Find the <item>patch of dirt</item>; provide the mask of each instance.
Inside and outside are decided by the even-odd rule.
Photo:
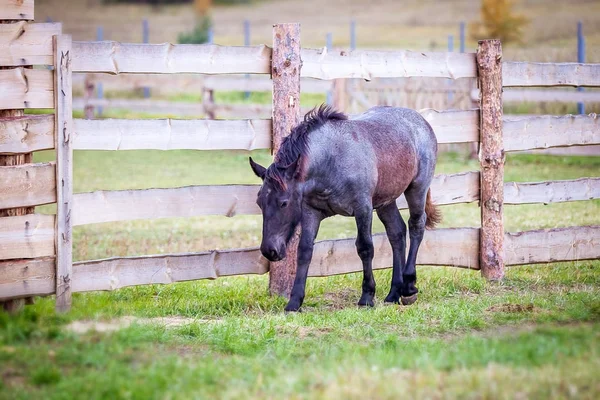
[[[147,324],[160,325],[166,328],[172,328],[194,323],[213,323],[217,320],[207,320],[192,318],[175,316],[169,317],[142,318],[130,316],[123,317],[107,321],[91,321],[89,320],[75,321],[67,325],[66,329],[69,331],[80,334],[91,332],[97,332],[101,333],[112,332],[129,327],[133,324]]]
[[[516,313],[527,312],[533,312],[537,310],[533,304],[511,304],[508,303],[504,304],[495,305],[490,307],[485,311],[492,312]]]
[[[325,293],[323,297],[327,304],[326,304],[325,308],[329,310],[340,310],[346,308],[350,306],[355,308],[360,296],[360,294],[358,290],[351,288],[346,288],[335,292]]]
[[[25,384],[26,378],[21,374],[17,371],[19,370],[9,367],[1,371],[0,377],[1,382],[5,385],[9,387],[21,387]]]

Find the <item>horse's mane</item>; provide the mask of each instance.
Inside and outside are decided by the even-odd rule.
[[[275,157],[275,161],[267,170],[266,178],[274,179],[282,188],[286,187],[282,169],[283,170],[288,166],[299,160],[299,166],[301,173],[304,168],[303,162],[308,148],[310,133],[318,129],[329,121],[336,120],[347,120],[348,118],[344,113],[337,111],[328,105],[322,104],[319,108],[314,108],[305,115],[302,122],[292,129],[291,133],[284,139]]]

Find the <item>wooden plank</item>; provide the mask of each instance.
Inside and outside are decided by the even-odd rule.
[[[564,147],[578,145],[589,145],[600,144],[600,119],[597,114],[586,115],[548,116],[516,117],[505,119],[503,123],[504,139],[504,151],[514,151],[538,149],[545,149],[555,147]]]
[[[480,161],[481,171],[481,200],[480,263],[482,274],[487,280],[501,280],[504,275],[504,256],[503,241],[504,237],[503,216],[504,160],[502,116],[503,116],[502,89],[502,47],[499,40],[484,40],[478,42],[477,62],[479,74],[480,99],[481,131]]]
[[[566,261],[578,261],[592,259],[600,259],[600,226],[591,226],[573,227],[537,230],[505,234],[505,252],[507,265],[517,265]]]
[[[256,204],[256,198],[259,186],[253,185],[219,185],[215,186],[192,186],[168,189],[155,189],[112,191],[102,191],[74,194],[73,217],[74,226],[102,222],[175,217],[187,217],[205,215],[224,215],[229,216],[251,214],[259,214],[260,210]]]
[[[73,291],[80,292],[99,290],[114,290],[123,287],[146,284],[162,284],[202,279],[215,279],[223,276],[257,274],[265,274],[268,270],[268,261],[264,259],[257,248],[223,251],[215,250],[210,252],[198,253],[116,258],[93,261],[79,262],[74,265],[73,285]]]
[[[432,77],[457,79],[478,76],[474,53],[447,53],[400,51],[371,51],[367,50],[341,51],[323,49],[302,49],[302,76],[327,80],[332,80],[338,78],[358,78],[369,80],[379,77]]]
[[[28,23],[24,21],[11,24],[0,24],[0,65],[9,66],[42,65],[53,65],[53,57],[52,36],[62,33],[62,27],[60,23]]]
[[[205,107],[200,103],[173,102],[164,100],[142,99],[100,99],[94,98],[87,100],[83,98],[75,98],[73,101],[73,110],[85,110],[86,106],[99,107],[128,110],[158,115],[194,117],[200,117],[206,114]]]
[[[49,295],[55,293],[55,261],[54,257],[47,257],[43,258],[0,261],[0,300],[15,299],[32,296],[40,296]]]
[[[44,115],[28,115],[13,117],[0,117],[0,154],[27,153],[35,151],[53,149],[54,147],[54,126],[55,122],[53,113]]]
[[[559,102],[563,103],[572,102],[600,102],[600,92],[596,91],[584,91],[550,90],[511,90],[509,89],[504,91],[503,96],[503,102]]]
[[[204,88],[208,90],[225,91],[238,91],[261,92],[272,92],[272,82],[268,77],[256,76],[251,77],[237,76],[212,76],[204,78]],[[324,93],[332,88],[331,82],[308,78],[301,79],[301,93]]]
[[[228,149],[244,150],[267,149],[271,147],[271,120],[174,120],[170,119],[152,120],[132,120],[118,119],[96,120],[74,119],[75,129],[74,150],[124,150],[143,149],[166,150],[182,149],[205,150]]]
[[[73,42],[73,72],[97,72],[114,74],[127,73],[158,73],[162,74],[185,73],[218,74],[234,74],[238,73],[259,74],[270,74],[270,67],[271,49],[265,45],[239,47],[233,46],[223,46],[211,44],[197,45],[149,44],[128,44],[109,41],[101,42]]]
[[[300,78],[304,60],[301,54],[301,33],[300,24],[275,24],[272,31],[273,43],[271,70],[271,75],[273,87],[272,106],[273,146],[272,151],[275,163],[277,160],[277,154],[283,141],[299,123],[301,119],[300,96]],[[297,264],[297,254],[301,229],[299,224],[287,245],[287,255],[285,259],[270,264],[269,285],[269,293],[279,295],[289,299],[296,274]]]
[[[59,35],[54,37],[55,71],[55,82],[56,126],[55,130],[56,166],[56,194],[57,204],[56,227],[56,311],[65,312],[71,309],[72,252],[72,221],[71,217],[73,192],[73,139],[72,98],[72,52],[71,48],[72,40],[70,35]]]
[[[146,87],[151,88],[153,93],[155,92],[163,94],[190,93],[201,93],[204,88],[204,84],[205,76],[197,74],[126,74],[112,75],[101,73],[77,73],[73,75],[73,86],[82,92],[84,91],[86,82],[96,85],[102,84],[105,91],[127,91]]]
[[[55,255],[54,231],[55,225],[55,215],[30,214],[17,216],[5,217],[0,218],[0,260],[9,259],[34,258]]]
[[[443,265],[479,269],[478,249],[479,245],[479,228],[449,228],[447,229],[436,229],[426,231],[418,253],[417,261],[418,265]],[[315,244],[313,255],[309,271],[309,276],[329,276],[363,271],[362,263],[357,254],[354,237],[350,239],[320,241]],[[374,249],[373,269],[383,269],[392,267],[392,250],[386,235],[376,233],[373,237]],[[410,240],[407,236],[407,247]]]
[[[0,109],[44,108],[54,108],[53,87],[53,72],[45,69],[26,69],[21,67],[12,69],[0,70],[0,97]]]
[[[524,62],[503,62],[503,72],[502,79],[504,87],[545,86],[600,86],[600,64],[568,63],[546,63]]]
[[[177,188],[110,191],[100,191],[74,194],[73,215],[73,222],[75,226],[87,224],[130,220],[215,215],[231,216],[238,215],[256,215],[261,213],[256,203],[256,198],[260,185],[215,185],[213,186],[190,186]],[[441,205],[448,204],[466,203],[479,200],[479,172],[467,172],[458,174],[435,176],[431,188],[434,203]],[[405,199],[401,196],[397,203],[399,208],[407,208]]]
[[[541,203],[545,204],[562,202],[590,200],[600,198],[600,178],[583,178],[574,180],[551,181],[526,183],[508,182],[504,184],[504,204],[522,204]]]
[[[456,143],[479,142],[480,138],[479,129],[479,110],[466,110],[438,111],[429,109],[419,111],[424,118],[430,123],[437,137],[438,143]]]
[[[56,202],[56,190],[55,167],[55,163],[39,163],[37,164],[28,164],[13,166],[0,166],[0,209],[14,208],[47,204]]]
[[[34,20],[34,0],[0,0],[0,20]]]

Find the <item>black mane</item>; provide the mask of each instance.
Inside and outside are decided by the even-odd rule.
[[[267,177],[275,180],[283,184],[285,179],[282,175],[282,170],[300,159],[306,154],[310,133],[321,127],[329,121],[336,120],[347,120],[348,118],[344,113],[337,111],[328,105],[322,104],[319,108],[314,108],[305,115],[303,121],[295,127],[287,137],[283,141],[275,157],[274,163],[267,171]]]

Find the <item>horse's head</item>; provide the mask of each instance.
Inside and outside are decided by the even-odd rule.
[[[301,208],[302,197],[296,177],[298,165],[298,161],[284,167],[273,164],[268,169],[256,163],[250,157],[249,162],[254,173],[264,181],[258,193],[257,203],[262,211],[263,219],[263,235],[260,249],[263,255],[270,261],[278,261],[286,257],[286,251],[287,245],[300,221],[302,213]]]

